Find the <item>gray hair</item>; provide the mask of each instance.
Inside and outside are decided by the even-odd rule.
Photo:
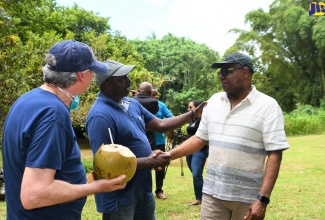
[[[53,84],[62,88],[67,88],[74,84],[77,80],[78,79],[76,73],[74,72],[59,72],[50,69],[50,66],[56,66],[56,60],[54,55],[52,54],[47,54],[45,59],[46,63],[46,65],[42,67],[43,73],[43,78],[44,82]]]

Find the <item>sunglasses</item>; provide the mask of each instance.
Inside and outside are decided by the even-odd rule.
[[[231,67],[221,68],[220,71],[219,75],[226,76],[232,73],[236,70],[242,69],[245,67],[241,66],[243,67]]]

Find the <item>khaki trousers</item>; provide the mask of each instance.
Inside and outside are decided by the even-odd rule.
[[[249,207],[251,204],[250,203],[246,203],[233,201],[227,201],[218,199],[213,197],[213,196],[203,193],[201,208],[201,220],[243,220],[247,212]]]

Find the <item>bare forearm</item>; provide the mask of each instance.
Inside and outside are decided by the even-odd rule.
[[[99,186],[96,182],[89,184],[82,184],[76,185],[70,184],[66,182],[58,180],[54,180],[51,184],[46,187],[42,186],[42,190],[35,186],[29,189],[25,194],[23,190],[21,194],[21,198],[23,205],[25,209],[33,209],[48,206],[64,203],[70,202],[75,200],[98,192]]]
[[[137,170],[145,168],[151,168],[153,167],[153,163],[149,157],[146,157],[142,158],[137,158]]]
[[[265,172],[261,187],[259,194],[269,197],[270,197],[271,194],[277,179],[279,172],[282,159],[282,151],[274,151],[268,153],[268,158],[266,163]]]
[[[204,101],[197,107],[193,110],[184,114],[177,116],[171,118],[159,119],[156,118],[145,125],[147,129],[155,132],[164,133],[168,131],[176,129],[189,122],[195,118],[200,117],[201,114],[204,107],[207,103],[208,102]]]
[[[188,113],[181,114],[181,115],[170,118],[160,119],[157,118],[146,124],[146,128],[152,131],[162,133],[173,130],[180,127],[185,124],[191,121],[192,119],[192,113],[190,112],[186,112]]]
[[[148,157],[141,158],[137,158],[137,170],[145,168],[160,168],[164,167],[170,163],[170,155],[165,153],[165,152],[158,150],[154,150],[150,156]]]
[[[93,194],[101,192],[109,192],[125,188],[125,184],[120,184],[122,180],[126,179],[124,174],[116,178],[110,179],[103,179],[94,181],[88,184],[71,184],[67,182],[53,179],[56,171],[51,169],[25,168],[24,176],[23,177],[20,196],[21,202],[24,208],[28,210],[53,205],[70,202],[83,197]]]
[[[172,160],[188,155],[192,154],[201,149],[207,144],[207,141],[205,141],[201,139],[194,135],[192,137],[182,143],[182,144],[175,148],[169,151],[169,152],[171,155]]]

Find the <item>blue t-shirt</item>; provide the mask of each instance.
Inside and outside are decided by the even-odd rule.
[[[113,101],[101,93],[99,93],[97,98],[89,111],[86,121],[86,132],[88,136],[93,153],[94,155],[102,144],[111,144],[108,128],[110,128],[112,134],[113,142],[127,147],[134,153],[137,158],[148,157],[152,151],[148,140],[145,133],[145,125],[156,117],[148,111],[136,100],[125,97],[121,100],[124,102],[124,106]],[[151,168],[145,168],[143,169],[137,170],[133,178],[129,181],[124,189],[108,193],[100,193],[95,195],[97,210],[102,213],[110,213],[117,210],[117,205],[120,204],[125,206],[129,204],[140,195],[148,192],[152,192],[152,183]]]
[[[169,118],[173,116],[169,109],[167,107],[163,102],[159,101],[158,100],[159,110],[156,114],[156,118],[157,117],[161,119],[165,118]],[[165,133],[155,133],[156,145],[160,145],[165,144]]]
[[[22,206],[20,199],[21,185],[23,175],[25,167],[56,169],[55,179],[62,180],[74,184],[86,184],[86,175],[85,170],[81,161],[80,151],[72,125],[69,111],[65,104],[55,95],[38,87],[20,97],[11,108],[4,124],[2,146],[3,164],[5,184],[6,187],[7,219],[31,219],[36,220],[53,219],[81,219],[81,212],[87,198],[79,199],[68,203],[40,208],[32,210],[25,210]]]

